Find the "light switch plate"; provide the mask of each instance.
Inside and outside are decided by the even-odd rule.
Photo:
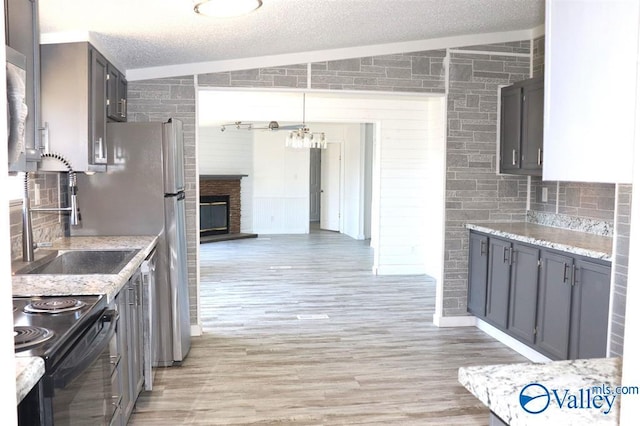
[[[541,193],[541,201],[544,202],[548,202],[548,189],[547,187],[543,187]]]

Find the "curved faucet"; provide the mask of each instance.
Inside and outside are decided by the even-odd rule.
[[[77,201],[77,184],[76,173],[69,162],[61,155],[54,153],[44,153],[41,158],[53,158],[60,161],[67,167],[69,178],[68,182],[70,195],[70,203],[69,207],[33,208],[30,205],[28,182],[29,178],[29,172],[25,172],[24,182],[23,203],[22,213],[23,225],[22,239],[23,261],[30,262],[34,260],[34,248],[31,216],[31,212],[44,212],[51,213],[70,212],[70,225],[77,225],[80,219]]]

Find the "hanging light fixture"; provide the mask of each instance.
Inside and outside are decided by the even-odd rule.
[[[327,149],[327,142],[325,132],[311,132],[309,128],[306,125],[305,116],[306,102],[306,96],[303,92],[303,118],[302,125],[298,128],[290,131],[285,140],[285,147],[292,148],[312,148]]]
[[[199,14],[212,17],[224,18],[245,15],[257,9],[262,6],[262,0],[194,0],[194,11]]]

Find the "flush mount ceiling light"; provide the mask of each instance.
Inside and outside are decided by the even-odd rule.
[[[207,16],[225,18],[239,16],[250,13],[258,8],[262,5],[262,0],[194,0],[194,11],[199,14]]]

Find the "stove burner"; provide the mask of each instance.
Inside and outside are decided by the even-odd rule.
[[[30,326],[14,326],[14,342],[16,350],[23,350],[35,346],[52,338],[54,334],[51,330],[42,327]]]
[[[30,313],[57,313],[73,311],[77,310],[85,306],[85,302],[72,298],[55,298],[32,300],[28,305],[24,307],[24,311]]]

